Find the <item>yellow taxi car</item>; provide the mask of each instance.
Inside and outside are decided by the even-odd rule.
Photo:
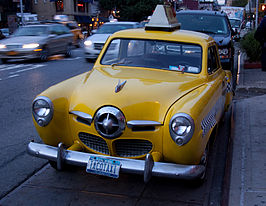
[[[208,143],[223,115],[229,109],[232,100],[231,79],[231,72],[222,70],[216,43],[213,38],[205,34],[182,30],[169,6],[158,5],[150,21],[144,28],[125,30],[114,33],[107,41],[94,65],[92,70],[62,82],[47,89],[33,100],[32,109],[34,124],[44,144],[32,142],[28,144],[27,150],[30,155],[49,160],[52,166],[56,166],[60,170],[66,164],[86,167],[86,172],[118,178],[120,173],[126,173],[143,174],[145,183],[153,176],[157,176],[181,179],[201,180],[205,177]]]

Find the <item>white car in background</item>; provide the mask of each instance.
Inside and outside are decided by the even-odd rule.
[[[110,35],[118,31],[128,29],[137,28],[141,27],[140,23],[136,22],[108,22],[104,24],[93,34],[94,35],[88,37],[84,42],[84,47],[85,57],[88,62],[89,62],[96,59],[97,58],[107,39]]]

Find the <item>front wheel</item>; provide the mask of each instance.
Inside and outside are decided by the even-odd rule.
[[[71,57],[72,55],[72,46],[69,44],[67,47],[65,54],[65,57]]]
[[[7,59],[2,58],[1,60],[3,64],[7,63]]]
[[[203,155],[200,162],[200,165],[202,165],[206,168],[205,169],[201,176],[194,180],[193,179],[193,183],[192,184],[197,187],[197,186],[201,186],[205,181],[206,183],[207,177],[207,167],[208,161],[209,147],[210,143],[208,143],[206,147]]]

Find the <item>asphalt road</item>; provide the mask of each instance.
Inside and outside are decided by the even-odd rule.
[[[31,119],[31,103],[37,94],[51,86],[75,75],[88,71],[89,68],[92,68],[92,64],[88,64],[84,59],[82,49],[73,50],[73,57],[68,59],[64,59],[60,56],[54,56],[50,61],[43,63],[44,62],[32,61],[10,62],[7,64],[0,64],[0,94],[1,98],[0,107],[0,132],[0,190],[0,199],[23,182],[42,167],[46,161],[39,160],[31,157],[26,153],[25,149],[28,142],[33,139],[38,142],[40,141]]]
[[[143,176],[133,175],[121,174],[119,179],[115,179],[87,174],[83,168],[79,168],[74,170],[59,172],[50,167],[47,161],[35,158],[28,155],[25,150],[28,143],[32,140],[40,143],[40,139],[33,125],[31,117],[31,103],[35,96],[50,86],[76,75],[84,72],[91,68],[93,64],[85,62],[81,48],[74,51],[73,58],[65,59],[59,57],[45,63],[41,63],[32,61],[14,62],[4,65],[0,65],[0,93],[1,97],[0,108],[0,112],[1,116],[0,121],[0,155],[0,205],[4,206],[23,205],[96,205],[220,205],[226,198],[226,166],[227,144],[230,137],[230,115],[227,115],[224,122],[219,129],[218,135],[214,144],[210,152],[208,170],[207,169],[208,180],[200,186],[196,186],[190,182],[161,178],[153,177],[149,183],[143,184]]]

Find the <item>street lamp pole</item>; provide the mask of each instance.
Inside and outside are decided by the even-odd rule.
[[[22,25],[24,25],[24,21],[23,8],[22,0],[20,0],[20,9],[21,17],[21,21]]]
[[[259,6],[259,2],[258,1],[260,0],[256,0],[256,15],[255,28],[259,27],[258,26],[258,14]]]

